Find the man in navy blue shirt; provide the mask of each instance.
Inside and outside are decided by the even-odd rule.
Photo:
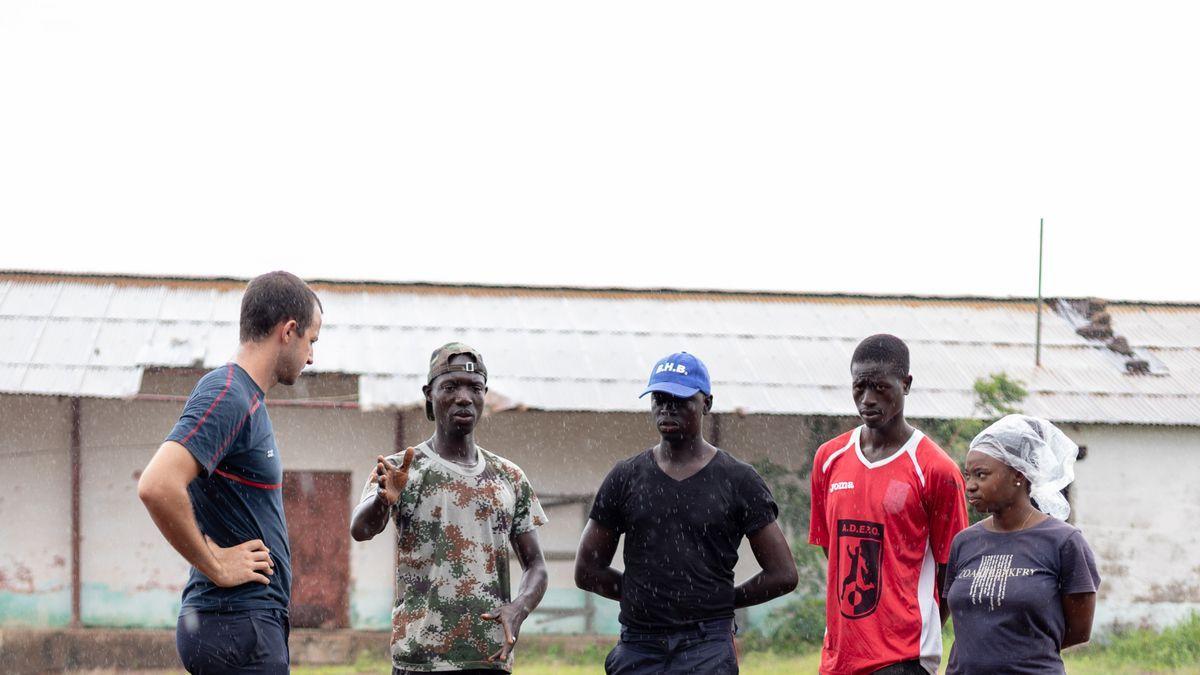
[[[151,460],[139,480],[138,494],[164,537],[192,566],[183,594],[176,644],[185,669],[194,673],[252,672],[257,673],[288,673],[288,609],[291,581],[289,546],[282,497],[283,468],[264,400],[266,392],[277,384],[294,385],[304,367],[311,364],[322,321],[321,302],[304,282],[288,272],[271,272],[251,280],[241,302],[240,347],[235,360],[204,375],[195,386],[176,425]]]

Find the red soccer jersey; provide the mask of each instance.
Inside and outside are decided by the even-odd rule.
[[[935,563],[947,563],[953,537],[968,524],[963,481],[958,465],[939,447],[918,430],[893,456],[868,463],[858,445],[861,426],[822,445],[816,454],[811,475],[812,503],[809,542],[828,548],[826,627],[820,673],[834,675],[868,673],[895,663],[919,658],[928,672],[936,672],[942,650]]]

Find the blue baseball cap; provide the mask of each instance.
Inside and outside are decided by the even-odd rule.
[[[658,391],[682,398],[689,398],[699,392],[711,395],[711,383],[706,366],[696,357],[686,352],[680,352],[669,355],[658,361],[652,370],[647,387],[639,397],[640,398],[652,392]]]

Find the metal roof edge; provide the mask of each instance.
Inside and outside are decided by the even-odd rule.
[[[514,285],[412,281],[385,281],[319,278],[311,278],[308,283],[318,289],[352,292],[414,292],[477,295],[575,296],[590,297],[723,300],[807,301],[843,302],[848,301],[889,302],[1027,304],[1037,302],[1035,297],[1007,296],[898,294],[861,294],[841,292],[807,292],[764,290],[742,290],[620,287],[616,286]],[[215,276],[177,276],[0,269],[0,280],[42,282],[66,282],[112,284],[136,286],[167,286],[232,290],[242,289],[250,279],[245,277]],[[1180,308],[1200,308],[1200,302],[1104,299],[1111,305]],[[1090,296],[1072,297],[1057,296],[1043,300],[1057,299],[1070,301],[1087,300]]]

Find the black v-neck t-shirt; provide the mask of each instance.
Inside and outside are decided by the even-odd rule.
[[[656,464],[652,449],[617,463],[602,483],[591,509],[590,518],[624,535],[624,567],[620,622],[629,629],[652,632],[668,632],[687,628],[701,621],[734,617],[734,567],[742,538],[775,521],[779,510],[768,487],[752,466],[720,450],[701,470],[680,482],[670,477]]]

